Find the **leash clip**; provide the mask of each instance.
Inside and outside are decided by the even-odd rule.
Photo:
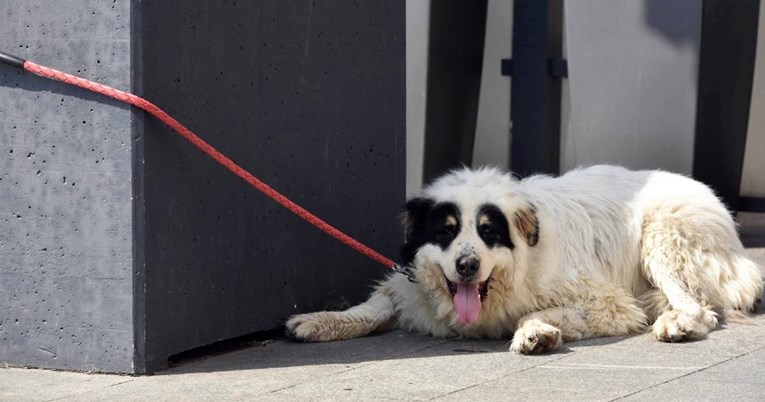
[[[404,266],[397,263],[396,264],[395,262],[391,268],[392,270],[405,276],[409,281],[409,282],[414,283],[416,282],[414,274],[412,271],[412,267],[408,266]]]

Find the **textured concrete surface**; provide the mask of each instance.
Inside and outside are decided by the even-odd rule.
[[[130,371],[133,360],[132,296],[133,290],[131,135],[132,113],[127,106],[109,101],[89,92],[40,78],[3,65],[0,69],[0,361],[33,366],[88,370],[96,367],[102,370]],[[0,49],[119,88],[129,88],[131,64],[130,45],[130,2],[32,0],[23,2],[0,2]]]
[[[750,323],[727,323],[701,341],[677,344],[660,343],[647,334],[633,336],[593,339],[567,344],[557,353],[539,356],[521,356],[508,352],[509,342],[488,340],[445,340],[395,331],[359,339],[321,344],[294,343],[280,338],[252,343],[238,349],[179,362],[175,367],[142,377],[58,372],[32,369],[0,368],[0,400],[58,400],[85,401],[140,400],[349,400],[572,400],[605,401],[621,399],[643,401],[665,400],[690,401],[715,400],[762,401],[765,390],[765,305],[761,305]],[[744,239],[749,242],[751,234],[765,228],[765,216],[743,215]],[[765,267],[765,248],[752,248],[748,252]]]

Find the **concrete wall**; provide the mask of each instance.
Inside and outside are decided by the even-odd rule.
[[[0,246],[0,361],[18,365],[79,370],[133,371],[133,331],[132,168],[132,113],[128,107],[90,93],[0,65]],[[32,0],[0,3],[0,49],[120,88],[130,88],[131,54],[131,11],[129,2]]]
[[[0,65],[0,307],[0,363],[90,371],[143,372],[164,368],[170,355],[232,337],[280,327],[289,315],[318,309],[347,307],[366,298],[371,286],[386,270],[296,217],[225,170],[154,119],[109,99]],[[210,3],[202,0],[96,2],[39,0],[20,3],[0,2],[0,48],[26,58],[145,96],[174,116],[236,162],[323,219],[393,259],[401,240],[399,217],[404,200],[405,160],[405,3],[381,2],[343,3],[292,1]]]

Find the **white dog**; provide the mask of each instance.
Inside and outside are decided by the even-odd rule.
[[[397,327],[441,337],[504,337],[514,333],[510,349],[524,354],[552,351],[565,342],[592,337],[622,335],[643,331],[651,322],[653,334],[661,341],[672,342],[702,338],[718,324],[718,316],[730,310],[751,310],[763,288],[760,268],[746,257],[730,214],[709,188],[689,178],[662,171],[632,171],[619,167],[601,165],[575,170],[560,177],[534,176],[521,181],[493,169],[456,171],[436,181],[407,203],[406,241],[401,250],[404,261],[414,267],[415,284],[396,274],[379,284],[367,302],[341,312],[320,312],[293,316],[286,325],[289,334],[304,341],[328,341],[363,336],[371,332]]]

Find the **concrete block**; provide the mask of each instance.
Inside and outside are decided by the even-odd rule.
[[[0,65],[0,273],[0,363],[89,371],[146,372],[166,367],[168,356],[217,341],[279,327],[289,314],[325,308],[336,308],[360,301],[384,270],[286,211],[219,166],[155,120],[122,104]],[[38,0],[0,5],[0,49],[30,60],[145,96],[267,183],[337,227],[392,258],[401,239],[398,215],[404,200],[405,126],[404,4],[370,2],[343,7],[302,1],[234,2],[212,5],[207,1],[99,2]]]

